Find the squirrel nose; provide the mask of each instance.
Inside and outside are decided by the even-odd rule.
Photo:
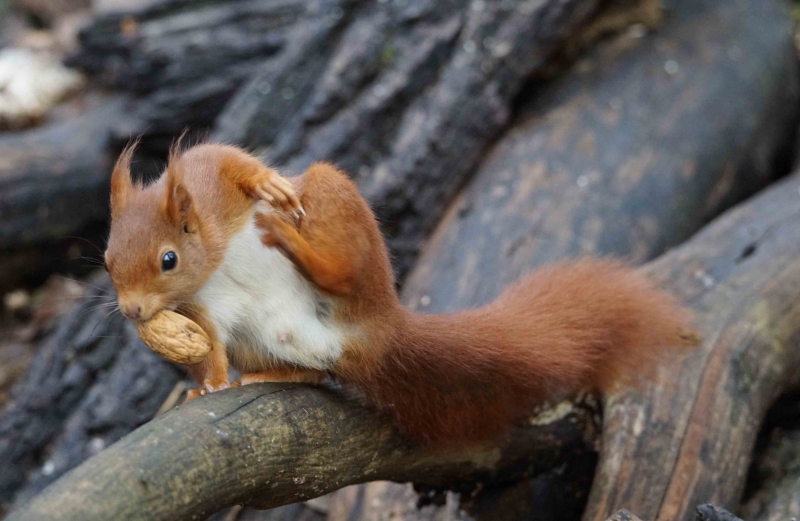
[[[134,320],[140,318],[141,314],[141,306],[137,304],[130,304],[121,306],[122,314],[129,319]]]

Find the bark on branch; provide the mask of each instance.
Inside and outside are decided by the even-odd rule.
[[[383,416],[359,406],[332,391],[287,384],[262,384],[242,387],[185,404],[147,424],[55,483],[8,519],[161,519],[168,520],[201,518],[232,504],[248,502],[264,509],[315,497],[350,484],[380,479],[421,482],[428,486],[445,487],[468,481],[493,481],[513,479],[550,468],[567,457],[570,451],[595,437],[594,409],[566,403],[531,419],[531,425],[518,431],[504,446],[487,445],[460,452],[431,451],[409,444]]]
[[[800,174],[796,174],[747,203],[727,213],[678,250],[655,262],[648,270],[697,311],[697,325],[705,341],[703,347],[679,363],[664,368],[659,379],[643,394],[627,393],[609,398],[605,409],[601,459],[584,520],[602,520],[621,505],[646,519],[686,519],[698,504],[711,503],[733,510],[740,498],[759,427],[771,403],[800,380],[800,306],[797,299],[800,288],[800,217],[798,206]]]

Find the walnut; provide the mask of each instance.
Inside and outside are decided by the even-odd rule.
[[[198,324],[186,317],[171,311],[164,310],[158,313],[148,320],[136,322],[136,327],[141,338],[145,344],[162,357],[175,363],[183,365],[192,365],[200,363],[212,349],[211,342],[207,335]]]

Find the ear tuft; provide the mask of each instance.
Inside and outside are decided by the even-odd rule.
[[[139,143],[140,139],[138,138],[130,143],[124,148],[116,162],[111,177],[111,197],[110,202],[112,219],[120,214],[129,201],[130,194],[134,187],[131,179],[130,166],[133,155]]]
[[[183,143],[186,137],[188,132],[188,128],[184,128],[184,129],[178,137],[171,145],[169,151],[167,164],[170,165],[177,164],[179,161],[183,153]]]

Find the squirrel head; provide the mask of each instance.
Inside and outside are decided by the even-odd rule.
[[[111,179],[111,228],[105,256],[105,264],[118,295],[119,308],[126,317],[133,320],[147,320],[163,309],[174,309],[188,302],[210,276],[214,269],[213,262],[214,255],[209,255],[209,223],[204,222],[184,181],[184,170],[190,165],[184,164],[178,147],[172,147],[166,171],[159,180],[147,187],[133,182],[130,173],[130,164],[136,143],[125,148],[114,167]]]

